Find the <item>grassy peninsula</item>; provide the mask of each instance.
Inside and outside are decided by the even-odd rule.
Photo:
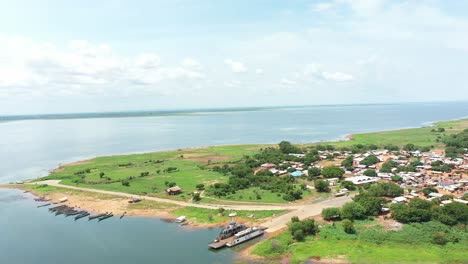
[[[268,190],[274,188],[262,188],[261,184],[247,188],[237,188],[228,195],[218,196],[209,191],[210,186],[228,183],[230,173],[229,168],[247,163],[264,149],[278,145],[240,145],[207,147],[139,154],[100,157],[84,161],[77,162],[59,167],[46,177],[37,179],[39,181],[51,179],[60,180],[62,184],[103,190],[123,192],[138,195],[143,195],[180,200],[192,200],[194,191],[200,193],[204,203],[246,202],[267,203],[288,203],[278,191]],[[298,147],[308,149],[329,146],[336,148],[350,149],[362,146],[371,146],[382,147],[390,145],[400,147],[408,143],[431,149],[442,149],[444,145],[442,141],[444,137],[457,133],[468,127],[468,119],[463,120],[439,122],[430,127],[408,129],[352,135],[352,140],[324,143],[298,145]],[[312,190],[302,188],[301,198],[314,199],[322,195]],[[180,195],[167,195],[164,190],[173,185],[181,187],[183,191]],[[267,153],[263,157],[257,158],[257,161],[270,159],[273,154]],[[293,184],[295,190],[299,192],[300,184]],[[336,163],[332,161],[321,163],[324,165]],[[444,132],[437,132],[442,128]]]

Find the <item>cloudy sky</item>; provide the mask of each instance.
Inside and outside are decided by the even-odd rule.
[[[0,114],[113,111],[120,110],[167,109],[278,105],[304,105],[325,104],[468,100],[468,1],[325,0],[321,1],[247,0],[226,1],[222,0],[204,1],[179,0],[161,1],[51,0],[35,1],[16,0],[0,2]]]

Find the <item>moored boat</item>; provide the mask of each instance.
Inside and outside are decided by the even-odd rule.
[[[252,239],[260,236],[264,234],[264,228],[253,227],[249,227],[249,228],[235,234],[233,240],[227,243],[226,244],[227,247],[232,247],[240,244]]]

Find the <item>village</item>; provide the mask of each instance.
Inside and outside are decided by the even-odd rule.
[[[339,187],[350,183],[343,184],[343,181],[347,181],[358,187],[378,182],[391,182],[397,184],[405,190],[405,195],[393,198],[392,203],[399,203],[407,202],[416,197],[434,201],[442,206],[455,201],[460,203],[467,204],[466,193],[468,193],[468,154],[457,158],[446,158],[442,151],[434,151],[428,152],[399,150],[395,151],[381,150],[370,150],[363,153],[353,153],[349,151],[340,151],[330,150],[318,151],[320,160],[308,166],[299,161],[283,161],[278,165],[271,163],[262,164],[258,170],[267,170],[276,175],[289,175],[296,178],[300,181],[307,183],[306,179],[317,179],[309,175],[311,167],[321,170],[327,167],[338,167],[344,172],[342,177],[324,178],[329,184],[330,190],[334,196],[348,195],[350,190]],[[288,154],[300,160],[307,154],[298,154],[292,153]],[[313,186],[307,185],[307,188],[313,190]],[[350,165],[346,167],[346,159]]]

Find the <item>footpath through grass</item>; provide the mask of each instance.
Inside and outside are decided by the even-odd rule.
[[[176,216],[186,216],[189,222],[206,223],[214,224],[223,223],[229,223],[231,220],[230,213],[235,212],[237,216],[236,217],[237,219],[240,218],[251,223],[257,223],[261,220],[270,217],[284,213],[287,210],[275,210],[253,211],[240,210],[230,211],[224,211],[192,207],[185,207],[174,210],[170,213]]]
[[[387,231],[373,221],[356,221],[357,234],[346,234],[339,223],[334,226],[327,223],[321,228],[317,238],[309,237],[303,242],[295,242],[289,232],[284,232],[260,243],[253,249],[252,253],[273,260],[286,256],[290,257],[292,263],[305,263],[308,259],[318,258],[343,259],[355,263],[468,263],[468,239],[466,230],[451,229],[441,224],[432,222],[423,224],[404,225],[403,230],[399,231]],[[434,229],[441,229],[451,236],[455,236],[459,239],[459,243],[448,243],[443,246],[433,244],[431,234]]]

